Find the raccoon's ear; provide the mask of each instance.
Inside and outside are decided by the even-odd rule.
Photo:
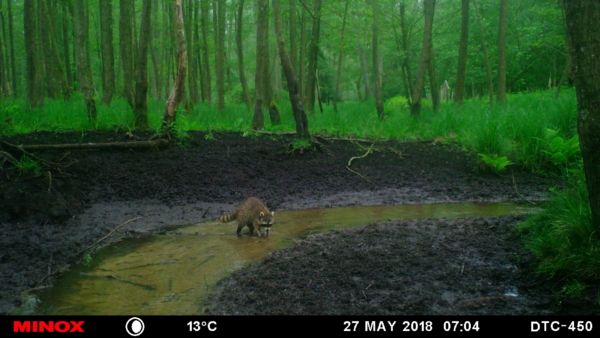
[[[275,212],[273,211],[271,211],[271,216],[274,217]]]
[[[264,215],[265,215],[263,211],[261,211],[259,215],[261,216],[259,217],[264,217]]]

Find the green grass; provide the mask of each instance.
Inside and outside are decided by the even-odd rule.
[[[510,161],[526,167],[533,171],[559,171],[564,169],[564,163],[559,163],[560,154],[551,154],[557,149],[549,149],[548,129],[556,132],[554,136],[567,141],[576,135],[576,100],[573,90],[564,90],[558,98],[554,98],[554,91],[520,93],[509,95],[507,104],[490,107],[486,98],[468,100],[458,107],[450,103],[442,104],[438,112],[433,112],[429,102],[424,101],[421,117],[411,118],[404,97],[392,97],[385,102],[386,118],[381,122],[377,117],[373,102],[340,102],[336,114],[330,105],[325,105],[323,114],[317,111],[309,115],[309,127],[312,133],[336,136],[399,140],[436,139],[457,142],[473,152],[497,157],[506,156]],[[56,131],[100,129],[107,130],[131,130],[133,126],[133,112],[122,98],[116,98],[110,106],[98,102],[98,119],[94,126],[87,119],[82,98],[76,95],[68,101],[47,99],[42,107],[27,110],[23,99],[0,101],[0,134],[19,134],[37,131]],[[228,104],[223,112],[218,112],[212,105],[201,103],[194,106],[191,112],[179,111],[174,130],[183,135],[192,130],[249,132],[252,121],[252,112],[243,104]],[[290,105],[282,98],[278,105],[281,110],[282,125],[272,126],[265,112],[265,129],[271,131],[295,131]],[[149,126],[156,131],[160,126],[164,104],[162,100],[149,99]],[[576,152],[566,154],[565,163],[578,158],[578,149],[569,144]]]
[[[540,213],[531,217],[519,225],[519,229],[524,239],[526,247],[533,253],[537,260],[537,272],[540,276],[557,281],[562,295],[571,298],[575,298],[581,295],[585,288],[591,285],[597,285],[600,278],[600,235],[597,228],[592,224],[590,208],[582,171],[577,170],[571,173],[568,188],[562,191],[554,191],[551,199]]]

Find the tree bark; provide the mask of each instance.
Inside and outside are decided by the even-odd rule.
[[[567,23],[567,32],[570,43],[570,52],[573,65],[573,78],[576,90],[578,115],[578,128],[580,144],[583,160],[585,176],[592,216],[592,221],[596,228],[600,231],[600,150],[600,100],[600,24],[600,3],[596,1],[565,1],[564,4]]]
[[[300,39],[299,54],[296,66],[298,70],[298,75],[299,87],[298,89],[301,97],[305,100],[305,69],[304,65],[306,45],[306,11],[302,9],[302,13],[300,27]]]
[[[337,112],[337,103],[341,98],[340,91],[340,87],[342,70],[344,47],[344,37],[345,32],[347,15],[349,6],[350,0],[345,0],[344,11],[342,21],[342,25],[340,35],[340,43],[338,57],[336,73],[335,91],[333,97],[333,106],[335,111]]]
[[[243,26],[243,18],[244,0],[239,0],[238,4],[238,8],[236,22],[236,42],[238,62],[238,67],[239,77],[242,89],[242,97],[248,108],[250,108],[252,103],[249,95],[245,73],[244,63],[242,34]]]
[[[37,28],[36,23],[35,7],[36,1],[34,0],[25,0],[24,5],[24,25],[25,45],[31,48],[25,48],[26,58],[26,68],[27,102],[30,107],[40,106],[41,102],[39,83],[40,83],[39,72],[37,68],[35,48],[37,42],[36,33]]]
[[[301,97],[298,90],[298,81],[296,77],[294,67],[286,50],[281,19],[281,10],[279,0],[273,0],[273,12],[275,33],[276,35],[279,54],[288,86],[288,92],[296,126],[296,136],[303,139],[310,139],[310,135],[308,127],[308,121],[303,106]]]
[[[174,16],[175,34],[177,49],[177,71],[173,87],[166,104],[161,133],[169,137],[171,136],[173,126],[176,116],[176,109],[183,97],[187,63],[187,56],[185,32],[182,5],[182,0],[174,0]]]
[[[433,45],[431,45],[430,55],[428,67],[429,78],[430,82],[430,86],[432,106],[433,110],[436,111],[439,109],[440,101],[440,94],[439,90],[440,90],[438,82],[437,77],[435,66],[435,54],[433,50]]]
[[[217,104],[217,109],[221,112],[224,108],[225,80],[225,4],[225,0],[216,0],[216,8],[215,8],[217,15],[212,17],[216,17],[217,21],[215,24],[216,29],[215,36],[216,40],[215,42],[216,50],[216,68]]]
[[[458,62],[457,77],[454,95],[454,102],[457,104],[462,104],[464,97],[465,81],[466,71],[468,44],[468,34],[469,12],[469,0],[462,0],[461,5],[461,27],[458,57]]]
[[[485,39],[484,32],[484,28],[481,21],[481,14],[479,8],[474,0],[472,0],[473,6],[475,10],[476,14],[477,23],[479,28],[480,36],[480,42],[482,53],[483,62],[485,67],[488,86],[489,103],[492,105],[494,100],[494,88],[493,79],[490,61],[487,45]]]
[[[14,35],[14,29],[12,9],[12,0],[7,0],[7,9],[8,23],[9,37],[10,51],[10,55],[11,81],[12,93],[14,97],[18,97],[18,85],[16,77],[16,63],[15,58]]]
[[[198,96],[197,63],[198,65],[194,36],[195,13],[195,4],[198,2],[191,0],[187,0],[187,7],[185,10],[184,14],[186,41],[187,46],[186,46],[188,57],[187,59],[188,63],[187,67],[188,93],[187,104],[191,107],[197,102],[199,101]]]
[[[59,56],[56,40],[55,27],[53,20],[56,16],[53,6],[47,1],[39,1],[38,4],[40,7],[40,25],[41,39],[44,55],[44,64],[46,79],[47,96],[55,98],[61,95],[66,99],[69,95],[70,91],[68,87],[62,63]]]
[[[211,102],[212,93],[211,84],[210,66],[208,46],[208,31],[209,5],[208,1],[200,1],[201,11],[201,21],[202,43],[202,73],[204,86],[203,87],[202,95],[202,99],[207,102]]]
[[[137,60],[135,70],[135,96],[134,100],[135,128],[139,130],[143,130],[148,129],[147,106],[148,76],[147,74],[148,52],[149,41],[151,36],[151,7],[152,1],[147,0],[143,2],[141,26],[137,54]]]
[[[307,78],[306,93],[305,91],[307,105],[305,105],[310,113],[314,110],[315,93],[318,62],[319,41],[320,35],[320,21],[322,0],[313,0],[313,14],[311,38],[309,52],[309,61]]]
[[[267,71],[265,61],[265,54],[268,50],[268,34],[267,30],[268,14],[268,0],[257,0],[256,17],[257,26],[256,41],[256,60],[255,83],[255,97],[254,112],[252,128],[256,130],[264,128],[264,118],[262,108],[264,104],[265,90],[265,79],[267,76]]]
[[[135,51],[134,46],[134,33],[132,24],[134,16],[134,5],[133,0],[120,0],[120,10],[119,29],[120,41],[119,39],[121,60],[123,71],[123,95],[131,107],[134,107],[134,71],[135,67],[134,62],[134,55]]]
[[[75,45],[78,77],[79,81],[79,85],[84,97],[87,112],[89,120],[95,125],[96,120],[96,105],[94,95],[94,90],[91,69],[89,61],[88,44],[88,14],[87,9],[88,3],[81,1],[74,1],[73,5],[74,13],[75,27],[76,41]]]
[[[372,50],[374,81],[374,92],[376,109],[379,119],[384,119],[384,110],[382,96],[382,61],[379,52],[379,19],[380,17],[379,0],[371,0],[372,12]]]
[[[418,71],[413,90],[411,106],[411,114],[417,117],[420,113],[420,105],[423,91],[425,74],[427,68],[430,62],[431,54],[430,56],[432,40],[432,29],[435,1],[433,0],[424,0],[424,28],[422,48],[419,63]]]
[[[499,30],[498,33],[498,64],[497,97],[498,102],[502,103],[506,101],[506,25],[508,9],[508,0],[500,0]]]
[[[289,57],[292,64],[296,73],[298,73],[299,69],[297,64],[298,52],[296,37],[297,35],[297,25],[296,0],[289,0],[288,4],[289,10],[289,30],[290,50]]]
[[[402,63],[402,72],[403,74],[406,92],[406,95],[409,105],[412,101],[412,90],[413,92],[412,83],[412,77],[410,69],[410,49],[408,44],[409,38],[409,33],[406,26],[405,7],[405,1],[401,0],[400,5],[400,20],[402,48],[403,54],[404,55]]]
[[[362,47],[359,47],[359,55],[361,66],[361,71],[364,91],[363,100],[367,100],[371,95],[371,88],[368,63],[368,57],[366,49]]]
[[[114,66],[114,57],[112,37],[113,35],[112,0],[104,0],[99,1],[100,7],[101,44],[102,66],[102,80],[103,96],[102,101],[106,104],[110,104],[112,97],[114,94],[115,81]]]
[[[65,2],[61,2],[62,16],[63,55],[65,67],[66,76],[67,80],[67,84],[69,88],[69,92],[71,93],[73,89],[73,84],[75,81],[74,76],[74,72],[72,71],[69,44],[69,30],[68,23],[72,23],[72,8],[70,3]]]

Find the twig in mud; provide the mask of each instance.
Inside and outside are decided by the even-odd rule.
[[[353,173],[357,175],[366,181],[370,183],[372,183],[372,181],[357,171],[354,170],[347,166],[346,169]]]
[[[538,205],[526,198],[521,194],[520,193],[517,188],[516,181],[514,176],[514,172],[511,168],[511,172],[513,187],[515,192],[518,197],[533,205]]]
[[[48,187],[48,192],[51,192],[52,188],[52,176],[51,171],[47,171],[48,177],[48,182],[49,180]]]
[[[120,228],[143,217],[139,216],[128,220],[120,224],[115,227],[108,233],[104,236],[93,243],[89,246],[81,250],[77,253],[77,256],[81,255],[82,253],[91,249],[107,238],[109,237],[116,231]]]
[[[351,166],[353,161],[357,159],[361,159],[366,157],[370,154],[372,153],[374,144],[375,143],[371,144],[367,150],[363,155],[359,156],[355,156],[350,158],[347,163],[347,167],[349,167]]]

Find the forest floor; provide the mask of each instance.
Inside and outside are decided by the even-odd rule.
[[[29,289],[48,286],[60,272],[82,259],[84,251],[120,224],[133,220],[98,245],[104,245],[128,237],[152,234],[180,225],[213,219],[248,196],[259,196],[274,210],[357,205],[475,201],[539,201],[545,198],[549,187],[559,184],[556,180],[531,174],[517,167],[502,175],[477,173],[477,157],[453,145],[436,144],[429,142],[377,143],[368,157],[354,160],[351,173],[346,167],[350,157],[363,155],[369,144],[344,141],[323,141],[321,150],[302,154],[289,152],[290,137],[276,136],[243,137],[239,134],[192,134],[177,146],[156,150],[81,150],[36,152],[36,156],[52,161],[77,160],[61,174],[31,176],[6,170],[0,176],[0,313],[6,313],[22,302]],[[543,313],[549,302],[549,291],[524,274],[516,257],[527,257],[511,231],[520,218],[506,217],[457,221],[420,221],[370,225],[362,229],[328,233],[309,237],[292,248],[275,253],[263,262],[244,269],[219,284],[217,290],[230,289],[227,294],[217,292],[213,298],[220,301],[208,309],[217,313],[493,313]],[[38,133],[4,138],[12,144],[91,142],[128,140],[124,133],[106,132]],[[319,280],[304,281],[316,272]],[[521,294],[514,298],[512,287]],[[531,289],[527,297],[520,293]]]

